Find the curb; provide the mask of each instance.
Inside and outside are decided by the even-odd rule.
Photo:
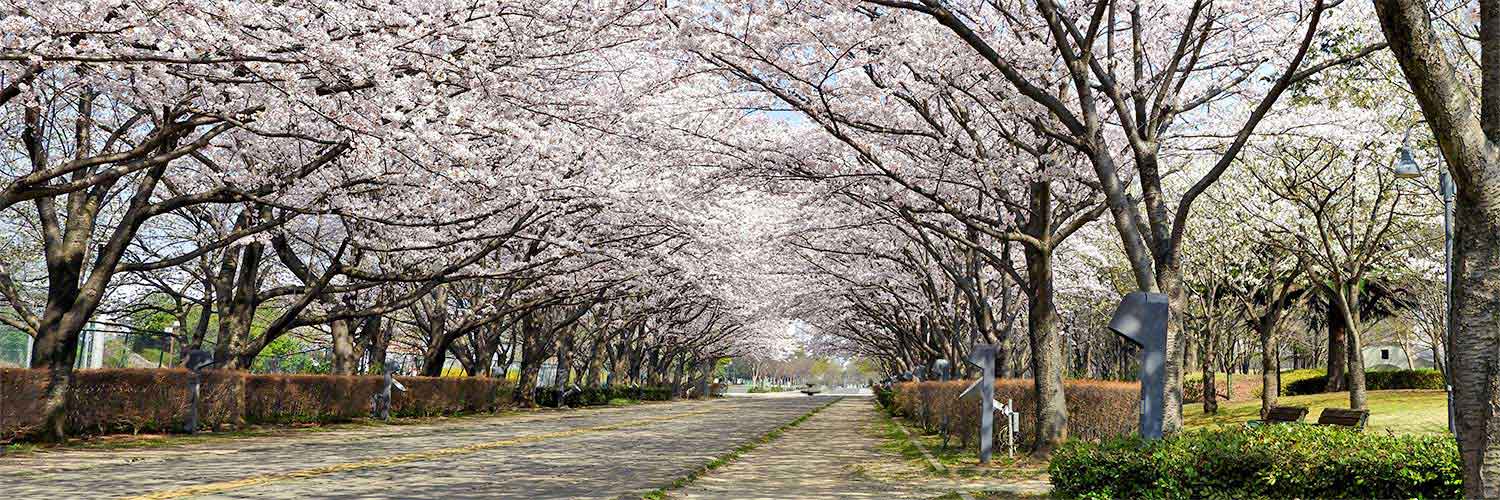
[[[903,423],[893,417],[891,420],[897,427],[907,438],[909,442],[918,449],[930,466],[937,473],[946,475],[948,472],[945,466],[938,462],[925,446],[918,440],[912,434]]]
[[[891,417],[890,421],[906,436],[908,440],[923,456],[930,466],[936,473],[946,475],[948,474],[946,467],[939,462],[935,458],[921,441],[916,439],[912,433],[908,430],[904,424],[897,419]],[[976,500],[971,494],[965,491],[957,491],[956,493],[964,500]]]

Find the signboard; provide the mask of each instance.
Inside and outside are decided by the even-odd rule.
[[[1147,439],[1158,439],[1162,436],[1165,411],[1165,365],[1167,322],[1169,317],[1168,297],[1163,293],[1132,292],[1126,295],[1112,317],[1108,326],[1110,330],[1140,347],[1141,391],[1140,434]]]
[[[967,361],[981,368],[980,378],[962,394],[967,395],[977,387],[982,404],[979,440],[980,449],[979,460],[981,464],[989,464],[992,452],[994,416],[996,408],[994,400],[994,378],[995,370],[994,361],[998,346],[991,344],[976,344],[970,352]]]

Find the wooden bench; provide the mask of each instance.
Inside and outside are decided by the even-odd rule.
[[[1287,423],[1301,423],[1309,411],[1307,407],[1281,406],[1273,406],[1266,414],[1264,419],[1260,420],[1253,420],[1246,423],[1251,427],[1257,427],[1261,425]]]
[[[1359,410],[1336,408],[1325,408],[1321,413],[1316,424],[1321,425],[1342,426],[1358,429],[1363,429],[1366,425],[1369,414],[1369,410]]]

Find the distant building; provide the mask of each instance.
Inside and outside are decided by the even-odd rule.
[[[1399,344],[1385,343],[1366,345],[1362,352],[1366,369],[1372,371],[1384,370],[1429,369],[1435,368],[1435,354],[1432,350],[1414,346],[1410,349],[1410,353]]]

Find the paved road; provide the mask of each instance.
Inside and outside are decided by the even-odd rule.
[[[880,449],[883,424],[869,398],[846,398],[825,409],[770,443],[760,446],[726,466],[711,472],[680,491],[673,492],[671,497],[698,500],[739,499],[910,499],[933,498],[959,489],[949,484],[935,484],[922,478],[921,472],[907,465],[900,455]]]
[[[524,416],[465,419],[436,424],[360,428],[149,449],[48,452],[0,459],[0,490],[6,498],[504,498],[605,498],[638,497],[785,423],[838,399],[829,397],[799,398],[744,398],[666,403],[622,408],[593,409]]]

